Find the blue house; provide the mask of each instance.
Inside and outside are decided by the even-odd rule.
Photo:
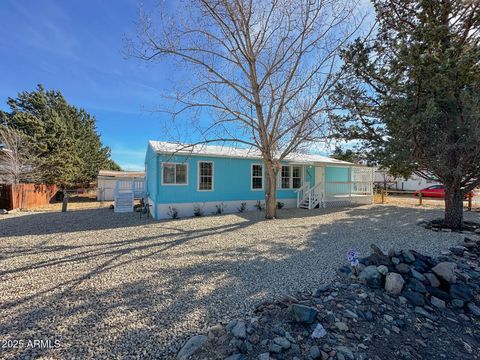
[[[146,190],[153,217],[159,219],[170,217],[172,209],[176,210],[181,217],[193,216],[195,208],[200,209],[205,215],[215,212],[218,206],[223,208],[226,213],[237,212],[243,202],[247,211],[256,209],[258,202],[264,205],[265,193],[265,169],[258,151],[231,147],[202,145],[191,146],[165,142],[149,141],[145,160],[146,170]],[[295,153],[284,159],[277,181],[277,200],[283,203],[285,207],[297,207],[307,209],[336,206],[353,203],[367,204],[373,201],[373,169],[318,155],[311,155]]]

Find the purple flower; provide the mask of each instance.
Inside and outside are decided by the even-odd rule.
[[[350,262],[351,266],[353,266],[355,267],[359,265],[359,263],[358,259],[359,255],[357,250],[353,248],[352,248],[348,251],[346,256],[348,261]]]

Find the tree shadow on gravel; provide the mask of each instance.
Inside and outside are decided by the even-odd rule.
[[[39,248],[10,248],[6,260],[14,260],[14,266],[2,267],[0,295],[20,281],[35,277],[27,282],[31,287],[30,291],[12,300],[1,302],[0,337],[4,339],[59,339],[63,346],[59,349],[22,349],[0,350],[0,358],[18,358],[46,356],[65,358],[167,358],[173,356],[186,338],[214,323],[252,311],[256,303],[304,290],[312,290],[335,276],[335,270],[345,262],[345,253],[349,247],[357,247],[365,255],[370,243],[375,243],[385,250],[393,242],[399,248],[412,248],[421,251],[432,246],[422,242],[433,241],[440,250],[447,244],[454,243],[460,234],[435,234],[415,225],[417,219],[435,216],[436,212],[387,206],[350,208],[329,222],[323,219],[318,211],[310,224],[295,210],[278,221],[279,231],[270,239],[261,238],[253,226],[263,220],[252,214],[243,215],[232,223],[203,228],[188,228],[188,222],[176,221],[152,224],[151,235],[139,236],[134,230],[127,239],[92,241],[84,245],[63,243]],[[239,232],[255,240],[228,244],[225,248],[197,249],[196,244],[221,235],[228,241],[229,234]],[[68,274],[69,269],[78,269],[75,275],[56,278],[52,275],[58,272]],[[306,228],[304,236],[293,236],[295,227]],[[37,251],[40,255],[34,262],[29,258]],[[154,233],[160,224],[165,233]],[[37,282],[49,284],[40,289]],[[202,261],[189,261],[200,256]]]

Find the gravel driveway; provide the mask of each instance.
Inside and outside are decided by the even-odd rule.
[[[352,245],[366,255],[372,242],[387,250],[391,247],[410,248],[426,253],[436,254],[461,240],[461,234],[435,233],[415,225],[417,221],[441,216],[441,210],[379,205],[331,210],[281,210],[279,220],[263,221],[259,212],[147,223],[136,214],[115,214],[109,209],[82,210],[65,213],[35,213],[0,216],[0,351],[0,358],[16,358],[29,355],[42,355],[46,358],[84,358],[169,357],[181,343],[182,339],[210,324],[252,310],[255,304],[271,297],[304,289],[312,289],[334,277],[336,268],[345,261],[345,253]],[[479,214],[470,213],[466,218],[477,219]],[[42,340],[37,346],[28,340]]]

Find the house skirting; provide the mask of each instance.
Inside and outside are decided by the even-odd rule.
[[[246,203],[246,207],[245,211],[259,211],[255,206],[257,204],[257,200],[239,200],[237,201],[221,201],[197,203],[181,203],[157,204],[153,210],[152,208],[152,216],[156,219],[162,219],[171,218],[170,212],[170,208],[176,208],[179,217],[190,217],[194,216],[194,210],[197,206],[201,208],[204,215],[210,215],[216,213],[217,209],[217,205],[223,204],[224,208],[224,213],[239,213],[238,209],[241,205],[241,203]],[[285,208],[296,208],[296,199],[277,199],[278,202],[282,202]],[[264,208],[265,204],[264,199],[261,203]]]
[[[347,195],[339,195],[341,196],[328,197],[324,200],[325,202],[325,207],[327,208],[347,206],[354,204],[357,205],[367,205],[373,203],[373,195],[355,195],[350,197]]]

